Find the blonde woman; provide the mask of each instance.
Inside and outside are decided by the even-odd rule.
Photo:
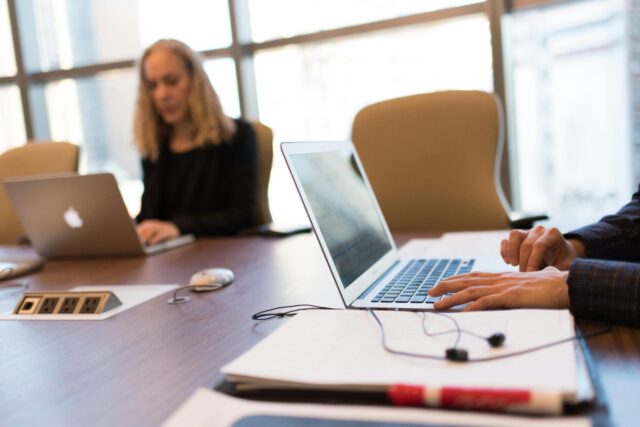
[[[205,72],[198,56],[184,43],[174,40],[160,40],[145,50],[139,65],[140,80],[134,128],[137,147],[142,156],[144,189],[140,214],[136,217],[138,234],[148,245],[183,234],[192,233],[198,236],[235,233],[241,229],[253,225],[257,203],[257,156],[255,134],[248,123],[225,116],[220,101]]]

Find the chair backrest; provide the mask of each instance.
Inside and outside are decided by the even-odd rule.
[[[386,219],[392,231],[451,231],[505,229],[510,226],[506,203],[497,182],[498,161],[502,147],[503,129],[501,103],[493,94],[479,91],[446,91],[392,99],[365,107],[355,117],[352,130],[352,139],[358,151]]]
[[[74,172],[78,170],[79,150],[76,145],[65,142],[32,142],[19,147],[8,150],[0,155],[0,244],[15,244],[18,239],[24,232],[2,183],[6,178],[55,173]]]
[[[258,153],[258,207],[257,212],[256,225],[260,225],[270,223],[272,219],[270,212],[268,198],[268,189],[270,177],[273,158],[273,132],[270,128],[258,122],[253,122],[252,125],[256,134]]]

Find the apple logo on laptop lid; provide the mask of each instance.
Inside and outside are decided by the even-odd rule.
[[[83,221],[78,212],[73,207],[69,207],[64,213],[64,219],[67,225],[72,228],[81,228],[83,225]]]

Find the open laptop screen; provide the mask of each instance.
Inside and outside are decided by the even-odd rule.
[[[392,248],[376,208],[373,196],[368,190],[352,151],[348,150],[340,150],[314,153],[292,154],[290,157],[319,229],[315,231],[321,234],[343,284],[346,288],[374,264]]]

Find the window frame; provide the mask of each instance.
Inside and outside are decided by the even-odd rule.
[[[571,2],[576,0],[479,0],[470,4],[337,28],[260,42],[252,42],[251,35],[248,0],[227,0],[232,39],[230,47],[199,51],[205,59],[230,58],[234,61],[237,82],[241,116],[249,120],[259,120],[255,73],[253,61],[254,55],[261,50],[290,45],[302,45],[355,36],[361,36],[381,30],[395,29],[458,18],[474,14],[485,13],[489,21],[491,37],[494,91],[503,100],[505,110],[506,142],[502,162],[501,181],[507,200],[513,200],[511,188],[517,178],[509,148],[509,113],[511,106],[505,80],[505,44],[502,36],[505,19],[512,10],[531,7],[542,7],[546,5]],[[69,69],[34,72],[26,72],[17,18],[16,5],[17,0],[7,0],[17,72],[15,76],[0,77],[0,84],[16,84],[20,91],[27,142],[34,139],[35,129],[29,97],[29,87],[68,78],[91,77],[103,72],[136,68],[136,57],[126,60],[74,67]]]

